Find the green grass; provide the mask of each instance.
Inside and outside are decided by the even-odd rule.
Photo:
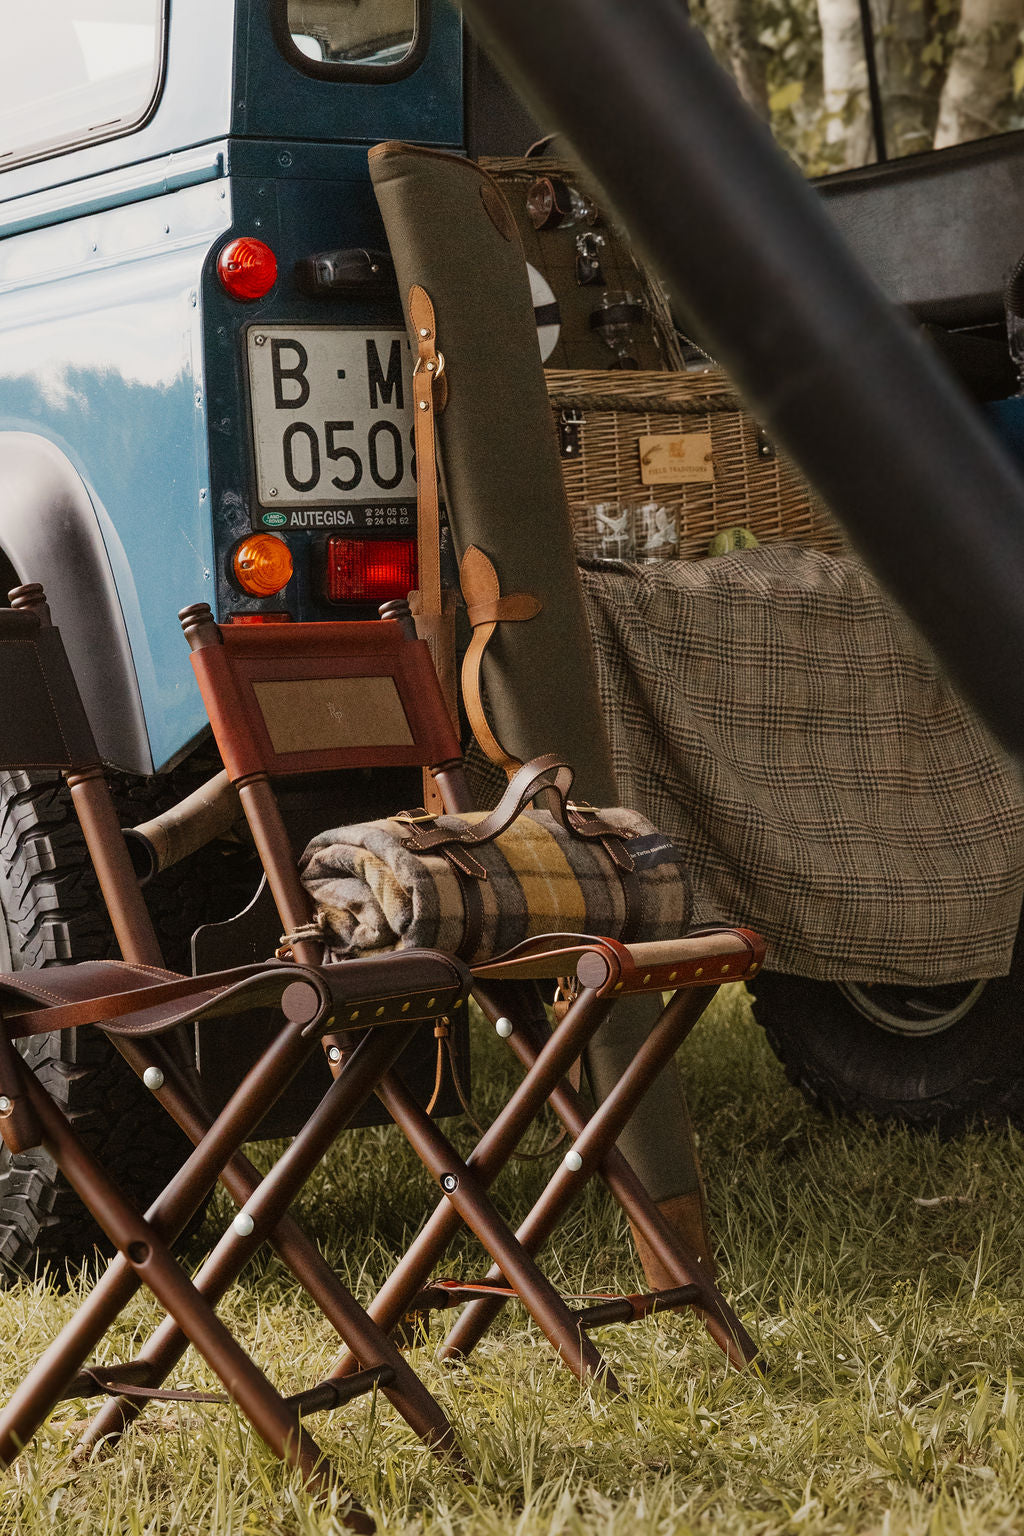
[[[699,1029],[682,1056],[705,1164],[725,1290],[767,1353],[770,1376],[732,1373],[694,1320],[678,1316],[600,1333],[628,1394],[618,1400],[576,1384],[517,1310],[510,1310],[471,1362],[452,1371],[433,1360],[440,1322],[412,1358],[459,1428],[473,1480],[466,1486],[437,1466],[386,1402],[363,1401],[310,1424],[350,1488],[376,1515],[383,1530],[443,1536],[576,1536],[861,1532],[993,1536],[1024,1531],[1024,1307],[1021,1296],[1021,1139],[1011,1130],[980,1131],[950,1143],[896,1129],[828,1120],[789,1088],[735,989]],[[19,1536],[229,1533],[233,1536],[303,1536],[342,1529],[330,1507],[315,1504],[229,1409],[153,1405],[114,1453],[78,1467],[69,1455],[86,1404],[61,1404],[0,1493],[0,1532]],[[394,1132],[370,1130],[346,1137],[309,1186],[297,1211],[356,1290],[365,1295],[391,1264],[428,1196],[425,1176]],[[335,1354],[329,1331],[272,1258],[248,1272],[221,1310],[285,1391],[317,1380]],[[637,1287],[638,1273],[622,1219],[595,1183],[563,1229],[545,1267],[570,1288]],[[75,1304],[75,1295],[28,1282],[0,1296],[0,1394],[6,1396]],[[504,1207],[520,1213],[544,1177],[536,1165],[520,1165],[500,1187]],[[103,1355],[123,1359],[157,1314],[140,1298]],[[478,1071],[498,1091],[506,1060],[495,1040]],[[181,1385],[207,1384],[209,1377],[190,1355],[175,1378]]]

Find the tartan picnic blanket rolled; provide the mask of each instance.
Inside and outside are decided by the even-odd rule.
[[[627,895],[603,844],[576,836],[546,810],[524,810],[505,831],[490,841],[472,844],[472,855],[487,873],[483,880],[457,870],[444,852],[416,852],[408,846],[409,826],[394,818],[322,832],[309,843],[298,865],[302,882],[315,900],[323,938],[335,960],[371,950],[425,947],[479,961],[500,954],[527,938],[551,932],[592,934],[615,938],[623,936],[627,921]],[[679,851],[644,816],[616,807],[596,813],[615,830],[629,855],[642,903],[641,931],[629,936],[654,941],[678,938],[689,926],[692,902],[688,876]],[[467,932],[466,880],[476,879],[479,912],[472,952],[464,955]],[[437,829],[471,833],[487,813],[437,817]]]

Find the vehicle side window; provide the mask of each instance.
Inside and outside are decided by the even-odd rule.
[[[1024,0],[694,0],[690,11],[721,63],[732,73],[744,97],[770,125],[777,140],[808,175],[816,176],[988,137],[1024,127]]]
[[[416,64],[425,32],[420,14],[421,0],[286,0],[285,53],[319,76],[351,77],[356,74],[383,79],[408,72]]]
[[[12,0],[0,14],[0,169],[62,149],[126,133],[146,119],[158,93],[162,62],[163,0],[49,0],[42,6],[35,0]]]

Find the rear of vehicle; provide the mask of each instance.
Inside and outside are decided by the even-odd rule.
[[[63,633],[103,756],[121,775],[124,820],[137,821],[211,772],[202,710],[175,615],[185,604],[207,600],[223,622],[253,623],[365,617],[416,583],[409,348],[367,171],[366,147],[388,136],[453,147],[463,142],[466,53],[458,13],[431,0],[245,0],[212,6],[188,0],[57,0],[43,10],[26,4],[5,9],[0,49],[0,588],[41,580]],[[98,957],[111,943],[64,790],[52,777],[0,775],[0,967]],[[138,1086],[100,1046],[48,1042],[53,1072],[65,1082],[68,1113],[88,1119],[103,1159],[131,1174],[143,1205],[183,1147],[139,1145]],[[45,1154],[0,1162],[0,1269],[79,1257],[92,1237]],[[169,963],[187,966],[192,929],[237,911],[251,895],[251,867],[223,849],[153,900]],[[394,800],[395,786],[364,783],[355,815]]]

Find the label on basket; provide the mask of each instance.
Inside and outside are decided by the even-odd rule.
[[[711,433],[707,432],[669,434],[641,435],[638,442],[642,483],[646,485],[660,485],[676,483],[712,483],[714,479]]]

